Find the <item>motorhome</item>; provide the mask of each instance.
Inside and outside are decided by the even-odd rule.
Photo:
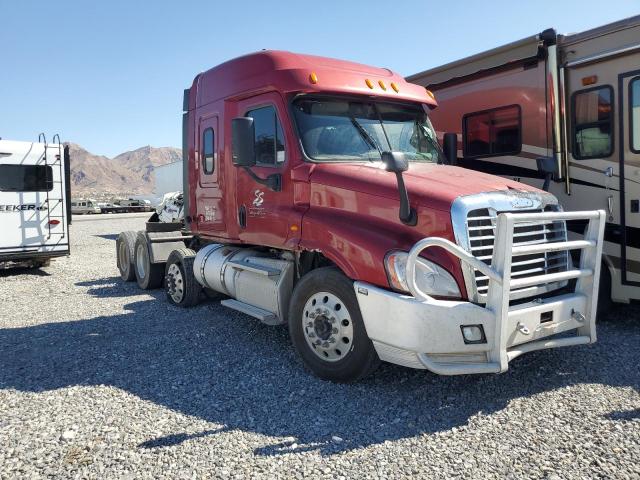
[[[72,213],[76,215],[89,214],[98,214],[103,213],[97,201],[93,199],[77,199],[71,201],[71,207]]]
[[[372,372],[382,360],[444,374],[504,372],[513,358],[533,350],[591,343],[596,340],[595,320],[604,211],[561,212],[552,194],[511,180],[447,165],[429,118],[437,104],[420,86],[409,83],[393,71],[334,59],[276,51],[262,51],[228,61],[197,76],[185,92],[183,108],[183,222],[147,223],[145,231],[120,233],[116,242],[117,263],[123,280],[136,280],[142,289],[164,286],[168,302],[179,307],[194,306],[204,292],[222,297],[222,306],[245,313],[269,325],[288,325],[291,341],[307,367],[320,377],[336,381],[354,381]],[[586,239],[567,241],[565,221],[578,218],[588,224]],[[570,265],[568,251],[582,251],[579,264]]]
[[[609,289],[611,299],[622,303],[640,299],[640,15],[576,34],[562,35],[552,29],[495,49],[409,76],[406,80],[426,87],[437,99],[439,107],[430,114],[438,134],[455,131],[462,147],[458,152],[458,165],[489,173],[501,175],[538,187],[547,185],[566,210],[587,209],[603,209],[607,212],[601,288],[603,294]],[[584,226],[574,222],[569,228],[580,234]],[[537,168],[545,163],[553,168]]]
[[[0,268],[17,264],[32,266],[43,266],[48,264],[51,258],[69,255],[69,235],[70,213],[68,206],[69,190],[69,148],[61,146],[58,134],[54,138],[54,143],[48,144],[42,134],[38,142],[29,142],[0,140]]]

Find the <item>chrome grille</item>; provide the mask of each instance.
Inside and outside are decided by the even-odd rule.
[[[485,263],[491,265],[494,244],[497,215],[508,211],[498,211],[486,208],[480,208],[468,211],[466,222],[467,237],[469,243],[467,247],[474,256]],[[564,271],[568,269],[569,263],[568,251],[560,251],[514,257],[512,264],[511,278],[514,279]],[[513,246],[529,245],[559,241],[563,241],[567,238],[565,222],[558,221],[544,224],[516,224],[514,231]],[[511,300],[530,297],[561,288],[565,286],[567,282],[558,282],[511,290]],[[472,289],[478,302],[485,303],[490,279],[473,269],[473,280],[475,284]],[[535,210],[527,210],[527,212],[543,212],[542,208]]]

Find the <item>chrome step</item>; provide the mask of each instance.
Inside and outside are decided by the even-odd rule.
[[[244,313],[253,317],[268,325],[276,325],[280,323],[278,317],[273,313],[258,307],[233,299],[227,299],[220,302],[225,307]]]

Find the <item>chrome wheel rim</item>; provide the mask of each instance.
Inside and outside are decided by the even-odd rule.
[[[184,296],[184,280],[181,271],[176,263],[170,265],[168,270],[166,279],[167,283],[167,290],[169,295],[175,303],[179,303],[183,300]]]
[[[142,244],[137,245],[136,265],[137,271],[140,278],[145,278],[147,254],[146,250]]]
[[[334,294],[327,292],[319,292],[312,295],[305,304],[301,320],[305,339],[311,350],[318,358],[328,362],[335,362],[344,358],[351,349],[353,340],[353,325],[352,318],[343,301]]]

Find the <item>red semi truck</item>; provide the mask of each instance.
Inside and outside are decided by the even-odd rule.
[[[553,195],[515,181],[451,166],[438,143],[428,114],[437,104],[427,90],[386,69],[319,57],[263,50],[225,63],[198,75],[184,97],[183,134],[185,222],[183,228],[151,223],[141,232],[123,232],[117,240],[117,256],[121,277],[148,288],[164,285],[169,303],[186,307],[196,304],[204,292],[223,294],[222,304],[272,325],[288,324],[292,343],[308,368],[320,377],[336,381],[354,381],[375,370],[381,360],[443,374],[504,372],[510,360],[532,350],[595,342],[596,303],[604,222],[602,211],[564,213]],[[565,221],[576,218],[588,222],[584,240],[568,241]],[[572,264],[571,250],[581,250],[579,265]],[[455,152],[456,146],[450,144],[444,149]]]

